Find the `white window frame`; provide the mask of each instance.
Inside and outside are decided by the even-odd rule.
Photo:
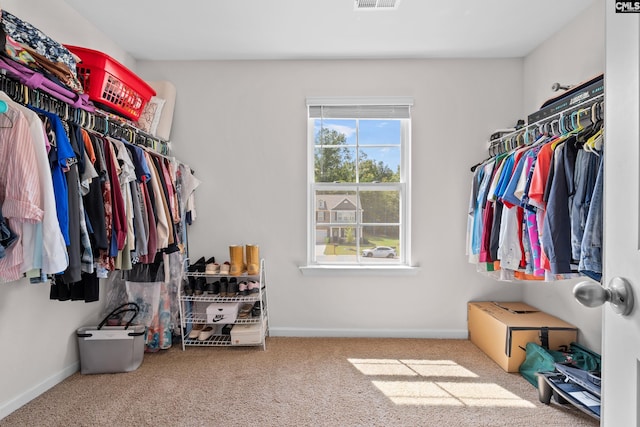
[[[308,122],[307,137],[308,156],[307,177],[308,188],[307,217],[307,265],[300,268],[303,274],[365,272],[374,272],[378,274],[386,272],[398,273],[403,271],[414,273],[415,268],[411,266],[411,143],[411,122],[410,111],[413,104],[413,98],[409,97],[325,98],[307,98],[307,118]],[[393,106],[402,107],[407,113],[408,117],[401,118],[400,171],[400,183],[346,183],[342,184],[322,183],[316,183],[314,167],[315,141],[314,126],[315,118],[311,117],[310,108],[320,106],[324,107],[337,106],[348,106],[368,108],[380,107],[381,111],[393,110]],[[345,263],[319,263],[316,258],[315,249],[316,238],[315,195],[317,189],[328,190],[343,190],[348,191],[352,189],[367,190],[367,187],[385,190],[397,190],[400,195],[400,204],[399,259],[395,263],[381,262],[369,260],[365,263],[361,262]],[[395,120],[399,117],[380,116],[376,118],[382,119],[389,118]],[[353,226],[363,225],[360,217]]]

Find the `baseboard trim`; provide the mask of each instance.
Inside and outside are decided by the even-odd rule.
[[[384,338],[412,338],[435,339],[468,339],[468,332],[466,329],[462,330],[408,330],[386,329],[327,329],[305,328],[289,328],[273,327],[269,326],[269,336],[292,337],[343,337]]]
[[[56,374],[51,376],[45,380],[17,396],[11,400],[0,404],[0,420],[1,420],[13,412],[59,383],[79,370],[79,360]]]

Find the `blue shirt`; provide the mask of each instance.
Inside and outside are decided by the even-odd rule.
[[[69,227],[68,189],[65,174],[66,170],[76,161],[76,157],[62,122],[58,116],[52,113],[34,107],[30,107],[37,113],[48,118],[56,141],[50,141],[52,148],[49,154],[57,216],[61,231],[67,246],[70,246]]]

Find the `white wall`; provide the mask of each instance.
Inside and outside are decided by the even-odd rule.
[[[228,245],[258,243],[266,261],[271,333],[282,335],[466,337],[466,303],[470,300],[498,299],[521,300],[522,286],[495,282],[475,272],[475,267],[465,261],[466,214],[472,174],[469,167],[488,156],[485,143],[492,130],[514,124],[522,114],[522,59],[499,60],[277,61],[183,62],[138,62],[138,73],[148,80],[169,80],[176,85],[178,94],[172,136],[175,155],[192,167],[203,184],[196,190],[198,219],[189,231],[191,258],[215,256],[219,263],[229,259]],[[303,277],[298,267],[305,264],[306,249],[307,163],[306,96],[414,96],[412,163],[413,264],[422,267],[416,276],[365,276]]]
[[[73,45],[95,49],[106,53],[124,65],[135,70],[135,59],[129,55],[126,51],[112,41],[104,34],[80,15],[63,0],[31,0],[27,1],[15,0],[0,0],[0,8],[4,9],[21,19],[30,23],[58,42]]]
[[[569,85],[574,85],[590,79],[603,73],[605,61],[604,0],[597,0],[575,19],[539,46],[524,59],[524,110],[527,114],[537,111],[547,99],[557,96],[563,92],[553,92],[551,88],[554,82]]]
[[[567,26],[542,44],[524,59],[524,110],[527,114],[538,110],[544,101],[559,94],[552,91],[551,87],[554,82],[565,84],[576,84],[590,79],[603,73],[605,68],[605,17],[604,0],[597,1]],[[580,280],[572,280],[548,284],[532,283],[525,286],[524,298],[526,302],[576,325],[579,329],[579,341],[595,351],[601,351],[601,323],[602,319],[601,308],[585,308],[576,302],[572,294],[572,288]]]
[[[74,372],[78,369],[78,354],[75,332],[78,327],[95,324],[102,309],[101,302],[87,304],[80,301],[57,302],[49,300],[49,284],[30,284],[26,279],[17,282],[0,285],[0,419]],[[117,47],[61,0],[37,0],[30,1],[2,0],[0,4],[5,9],[20,18],[34,25],[58,42],[90,47],[106,52],[121,62],[134,65],[130,57],[122,50]]]

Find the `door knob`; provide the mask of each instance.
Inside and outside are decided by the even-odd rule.
[[[574,297],[583,305],[589,307],[597,307],[604,304],[605,302],[609,302],[615,312],[624,316],[630,314],[634,304],[633,293],[631,285],[626,279],[619,277],[615,277],[609,283],[607,287],[604,287],[598,283],[590,281],[581,282],[575,285],[573,289]]]

